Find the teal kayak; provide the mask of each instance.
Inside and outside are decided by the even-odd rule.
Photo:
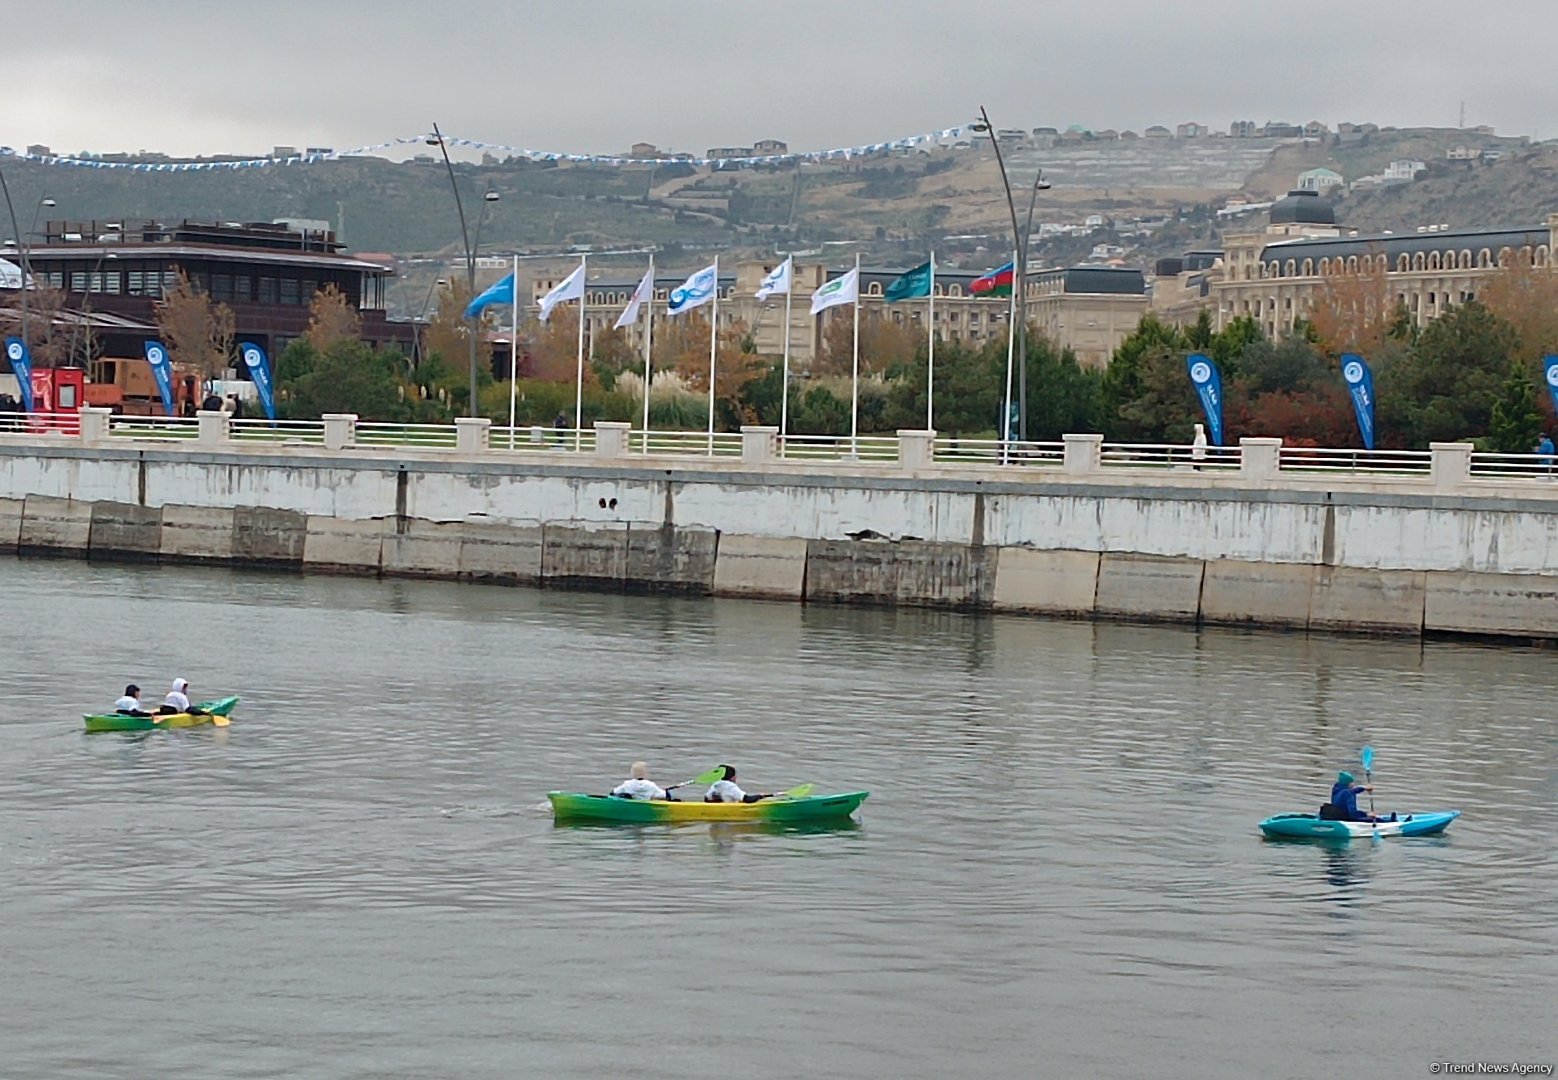
[[[1462,812],[1458,810],[1398,815],[1395,821],[1364,822],[1321,819],[1318,815],[1295,813],[1280,814],[1260,822],[1259,828],[1267,837],[1289,839],[1319,839],[1342,840],[1354,838],[1431,836],[1441,834]]]

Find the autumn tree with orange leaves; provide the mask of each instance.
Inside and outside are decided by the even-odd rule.
[[[1325,276],[1313,293],[1308,320],[1321,347],[1332,356],[1345,352],[1378,353],[1388,338],[1396,313],[1387,276],[1383,270],[1360,270]]]

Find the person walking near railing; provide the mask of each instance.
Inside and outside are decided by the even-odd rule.
[[[1549,477],[1553,476],[1555,457],[1555,444],[1549,433],[1544,431],[1540,436],[1535,452],[1541,457],[1541,469]]]
[[[1194,434],[1191,446],[1192,467],[1196,470],[1202,469],[1207,453],[1208,442],[1203,424],[1197,422],[1194,426]]]

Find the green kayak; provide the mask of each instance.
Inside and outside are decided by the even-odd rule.
[[[846,819],[857,810],[870,793],[863,791],[796,798],[779,797],[751,803],[707,803],[699,801],[646,800],[553,791],[548,793],[556,821],[592,821],[646,824],[674,824],[694,822],[753,822],[786,824]]]
[[[114,731],[139,731],[178,727],[190,727],[213,724],[213,716],[227,717],[239,701],[239,696],[230,696],[225,698],[198,704],[203,714],[186,713],[170,714],[151,717],[139,717],[116,713],[84,716],[85,729],[88,733]]]

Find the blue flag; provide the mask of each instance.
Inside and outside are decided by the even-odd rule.
[[[1558,354],[1549,354],[1544,358],[1545,374],[1546,382],[1553,400],[1555,411],[1558,411]]]
[[[1223,446],[1223,417],[1220,373],[1214,362],[1204,353],[1190,353],[1187,358],[1188,374],[1200,399],[1208,424],[1211,444],[1218,446]]]
[[[903,274],[888,284],[884,292],[884,300],[888,303],[930,296],[932,291],[933,271],[931,262],[927,261]]]
[[[240,353],[248,369],[267,417],[274,427],[276,418],[272,380],[267,356],[261,347],[251,342],[241,342]]]
[[[33,410],[34,402],[29,354],[26,344],[18,337],[6,337],[6,352],[13,372],[18,382],[24,411],[30,414]]]
[[[1340,358],[1343,376],[1351,395],[1362,440],[1366,449],[1373,450],[1375,442],[1375,399],[1371,369],[1362,356],[1354,353],[1343,353]]]
[[[159,341],[147,340],[144,345],[145,355],[150,366],[165,407],[166,414],[171,417],[175,413],[173,395],[171,363],[165,348]]]
[[[495,304],[513,304],[515,296],[515,276],[511,273],[488,288],[472,300],[465,310],[465,318],[474,318],[486,307]]]

